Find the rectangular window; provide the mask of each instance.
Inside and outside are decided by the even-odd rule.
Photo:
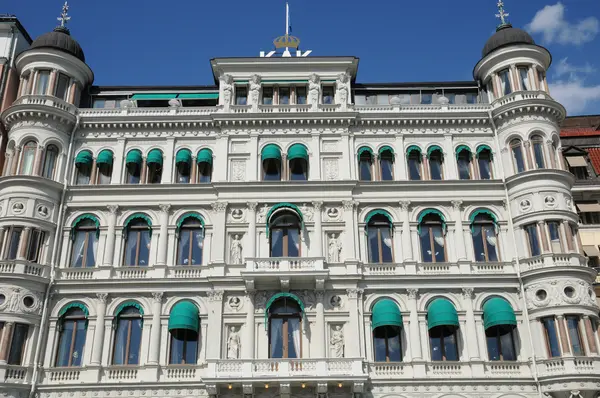
[[[501,87],[501,92],[502,90],[503,95],[508,95],[512,93],[512,90],[510,80],[510,73],[509,69],[505,69],[505,70],[500,71],[498,75],[499,75]]]
[[[20,324],[15,324],[11,343],[9,355],[7,363],[10,365],[22,365],[23,354],[25,350],[25,345],[27,340],[28,334],[28,330],[29,326],[25,324]]]
[[[288,87],[279,87],[279,104],[283,105],[287,105],[290,104],[290,88]]]
[[[466,95],[466,100],[467,104],[477,104],[478,102],[478,94],[468,93]]]
[[[44,232],[37,230],[31,230],[30,240],[28,246],[27,255],[26,260],[33,262],[38,263],[40,259],[40,255],[42,250],[44,237]]]
[[[18,228],[13,228],[10,233],[9,238],[8,245],[7,260],[14,260],[17,258],[22,231],[22,229]]]
[[[262,104],[265,105],[273,105],[273,93],[274,95],[273,87],[263,87],[262,90]]]
[[[538,235],[537,224],[529,224],[524,227],[526,232],[529,244],[530,252],[531,256],[537,256],[541,255],[541,251],[539,239]]]
[[[296,103],[302,105],[306,104],[307,102],[307,90],[306,86],[296,86]]]
[[[526,67],[518,67],[518,73],[522,91],[527,91],[531,90],[531,86],[529,76],[529,69]]]
[[[432,104],[432,94],[428,93],[423,93],[421,96],[421,104]]]
[[[600,224],[600,212],[581,212],[580,215],[581,220],[582,224],[587,225],[589,225]]]
[[[322,104],[333,104],[334,102],[334,87],[332,86],[323,86],[322,89]]]
[[[238,105],[247,105],[247,89],[246,87],[236,86],[235,89],[235,100],[236,100],[235,104]]]
[[[68,90],[70,81],[69,77],[59,72],[58,76],[55,93],[55,96],[66,101],[68,96]]]
[[[579,320],[580,320],[578,316],[567,316],[566,318],[569,337],[570,342],[573,355],[578,356],[584,356],[585,354],[579,326]]]
[[[36,81],[35,91],[34,94],[39,95],[45,95],[49,92],[48,91],[50,76],[50,71],[46,70],[41,70],[37,72]]]
[[[549,235],[551,243],[553,253],[560,253],[563,251],[561,246],[560,229],[560,223],[552,221],[547,223]]]
[[[577,180],[587,180],[589,177],[587,167],[577,166],[579,167],[569,167],[569,171],[574,175]]]
[[[543,326],[546,339],[547,349],[548,347],[548,353],[550,357],[559,357],[561,354],[557,333],[555,320],[552,316],[548,318],[543,318],[541,321]]]

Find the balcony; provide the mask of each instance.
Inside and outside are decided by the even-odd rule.
[[[600,358],[596,357],[570,357],[568,358],[558,358],[545,360],[538,362],[538,369],[540,378],[545,378],[549,379],[562,378],[571,379],[573,375],[580,376],[592,376],[598,378],[600,374]]]
[[[29,280],[36,279],[42,282],[46,282],[50,276],[50,267],[45,265],[25,261],[13,260],[4,260],[0,262],[0,277],[9,278],[27,279]]]
[[[587,261],[586,257],[581,255],[578,253],[561,253],[557,254],[553,253],[547,253],[534,257],[520,260],[520,269],[522,273],[543,269],[559,267],[571,267],[576,266],[588,268],[587,265]]]
[[[363,264],[362,269],[363,274],[367,276],[383,276],[406,275],[412,276],[421,275],[504,275],[515,274],[515,266],[510,262],[476,262],[434,263],[412,262],[404,263],[391,263],[373,264],[371,263]]]
[[[27,384],[31,383],[32,372],[32,368],[28,367],[19,366],[13,365],[0,364],[0,381],[6,385],[9,384]]]
[[[497,362],[485,362],[482,368],[481,363],[457,362],[416,362],[412,363],[408,362],[372,363],[369,364],[369,376],[373,381],[394,379],[403,380],[411,380],[416,378],[425,379],[475,379],[479,378],[492,379],[532,378],[532,374],[529,363],[523,362]]]
[[[307,282],[322,285],[329,274],[329,270],[325,268],[325,262],[323,257],[272,257],[268,258],[246,258],[245,265],[245,269],[241,273],[248,287],[255,288],[257,284],[267,284],[280,283],[282,289],[288,289],[290,280],[293,276],[294,282]]]
[[[33,116],[38,118],[38,113],[54,116],[63,120],[75,121],[75,116],[78,111],[77,107],[63,100],[53,96],[43,95],[25,95],[16,99],[11,106],[4,111],[1,116],[5,123],[9,126],[17,120],[23,117]]]

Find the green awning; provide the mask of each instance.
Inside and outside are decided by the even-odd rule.
[[[129,216],[124,223],[123,228],[123,229],[127,229],[128,228],[130,223],[136,220],[142,220],[146,222],[148,226],[150,233],[151,236],[152,232],[152,227],[151,229],[152,224],[151,219],[146,215],[142,213],[136,213]]]
[[[268,144],[262,149],[261,156],[262,161],[264,161],[270,159],[275,159],[281,161],[282,156],[279,147],[273,144]]]
[[[483,144],[485,145],[479,145],[481,146],[477,147],[476,154],[477,158],[479,158],[480,153],[487,150],[490,154],[490,159],[493,159],[493,155],[492,150],[490,146]]]
[[[451,302],[445,299],[435,299],[428,307],[427,315],[428,329],[431,329],[438,326],[452,326],[459,327],[458,315],[455,308]]]
[[[175,162],[177,164],[182,163],[186,163],[187,165],[191,165],[192,161],[192,157],[191,152],[189,149],[182,149],[177,152]]]
[[[115,312],[115,318],[119,316],[121,312],[125,310],[127,308],[132,307],[136,308],[139,312],[141,317],[142,316],[144,315],[144,311],[142,306],[137,302],[135,301],[129,300],[120,304],[117,308]]]
[[[142,156],[141,151],[140,151],[136,149],[129,151],[126,156],[126,164],[129,164],[134,163],[140,165],[142,164]]]
[[[83,150],[76,155],[75,160],[75,164],[76,166],[85,165],[89,165],[91,166],[93,162],[93,156],[91,152],[87,150]]]
[[[427,151],[427,158],[430,158],[433,152],[438,151],[443,155],[443,149],[438,145],[433,145],[429,147]]]
[[[287,154],[287,158],[288,160],[297,159],[303,159],[307,161],[308,163],[309,157],[308,152],[306,147],[304,145],[300,144],[293,144],[288,150]]]
[[[201,215],[197,213],[192,212],[188,213],[187,213],[180,217],[178,222],[177,223],[176,228],[177,232],[179,231],[183,223],[190,218],[195,219],[199,221],[203,228],[205,227],[205,223]]]
[[[131,98],[131,100],[166,100],[173,99],[177,97],[177,93],[149,93],[145,94],[134,94]]]
[[[197,163],[207,163],[212,164],[213,160],[213,156],[211,150],[207,148],[203,148],[198,152],[197,159]]]
[[[493,222],[497,224],[497,219],[495,215],[492,211],[485,209],[479,209],[474,211],[471,215],[469,219],[471,224],[472,224],[477,216],[482,215],[486,215],[490,217]]]
[[[359,149],[357,152],[357,156],[359,160],[364,153],[368,153],[370,156],[372,160],[374,156],[372,149],[368,147],[365,146],[360,148]]]
[[[96,164],[99,165],[112,165],[113,163],[113,153],[109,150],[102,150],[97,157]]]
[[[153,149],[148,153],[146,161],[147,164],[157,164],[162,165],[163,163],[163,157],[162,152],[158,149]]]
[[[78,216],[73,222],[71,226],[71,239],[74,240],[75,238],[75,230],[78,224],[83,221],[86,220],[90,220],[94,222],[96,227],[96,239],[97,237],[98,239],[100,230],[99,231],[100,226],[100,223],[97,217],[92,214],[85,214]]]
[[[368,229],[369,223],[373,217],[379,215],[383,216],[387,219],[389,223],[390,229],[391,230],[393,226],[393,220],[391,216],[387,211],[379,209],[377,209],[369,212],[365,218],[365,233],[368,233]]]
[[[386,145],[380,148],[378,153],[380,158],[381,158],[382,154],[386,152],[390,152],[393,159],[395,156],[395,155],[394,151],[392,147]]]
[[[296,213],[300,220],[302,229],[304,228],[303,215],[300,209],[296,205],[286,202],[282,202],[284,203],[279,203],[275,205],[271,208],[267,214],[266,219],[266,234],[269,238],[269,233],[270,219],[274,212],[279,209],[283,208],[287,208],[291,210]]]
[[[219,97],[219,93],[182,93],[177,96],[178,99],[218,99]]]
[[[402,327],[402,316],[399,309],[397,304],[393,300],[389,299],[384,299],[377,301],[372,310],[372,330],[382,326],[393,326]]]
[[[170,312],[168,324],[168,330],[170,331],[179,329],[190,330],[197,333],[199,330],[199,312],[197,306],[192,302],[185,300],[186,301],[181,301],[174,305]]]
[[[433,209],[426,209],[421,212],[418,217],[417,221],[419,225],[418,226],[418,231],[420,234],[420,230],[421,224],[424,218],[429,215],[436,215],[440,218],[442,222],[442,227],[444,231],[446,228],[446,224],[445,219],[443,215],[439,210]]]
[[[492,297],[483,303],[483,311],[484,329],[488,329],[494,326],[503,325],[508,325],[516,328],[517,323],[514,311],[510,304],[505,299],[498,297]]]
[[[406,155],[407,157],[410,156],[411,152],[416,151],[420,154],[421,154],[421,148],[416,145],[412,145],[408,147],[406,151]]]
[[[276,301],[281,298],[289,298],[297,302],[302,312],[304,317],[305,312],[305,308],[304,304],[301,299],[297,296],[291,293],[286,292],[282,292],[274,295],[270,298],[266,304],[264,314],[265,325],[265,329],[269,328],[268,327],[268,321],[269,309],[272,304]]]
[[[467,151],[469,154],[469,159],[473,158],[472,157],[471,149],[468,146],[464,145],[459,145],[456,149],[456,151],[455,151],[457,159],[458,159],[460,153],[464,151]]]
[[[58,316],[60,318],[66,315],[67,312],[72,309],[79,309],[84,313],[86,318],[89,316],[89,312],[87,308],[83,303],[77,302],[71,302],[62,308],[59,313]]]

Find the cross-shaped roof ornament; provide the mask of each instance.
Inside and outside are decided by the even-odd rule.
[[[71,18],[68,14],[69,7],[67,1],[65,1],[64,5],[63,5],[61,14],[59,15],[61,16],[56,19],[60,22],[60,27],[62,28],[66,28],[66,25]]]
[[[497,15],[496,13],[496,17],[500,19],[501,23],[500,27],[501,26],[507,25],[508,23],[505,18],[509,16],[509,14],[505,12],[504,8],[504,4],[503,0],[499,0],[497,4],[497,5],[499,12]]]

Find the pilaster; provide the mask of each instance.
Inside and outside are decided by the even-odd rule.
[[[104,345],[105,320],[106,310],[106,305],[108,294],[106,293],[96,293],[97,301],[97,309],[96,328],[96,332],[94,338],[94,344],[92,348],[92,355],[91,366],[100,366],[102,358],[102,352]]]
[[[207,348],[207,359],[221,359],[221,353],[223,328],[222,319],[224,290],[212,290],[208,292],[209,305],[210,309],[208,316],[208,323],[214,331],[214,337],[210,339],[210,343]]]

